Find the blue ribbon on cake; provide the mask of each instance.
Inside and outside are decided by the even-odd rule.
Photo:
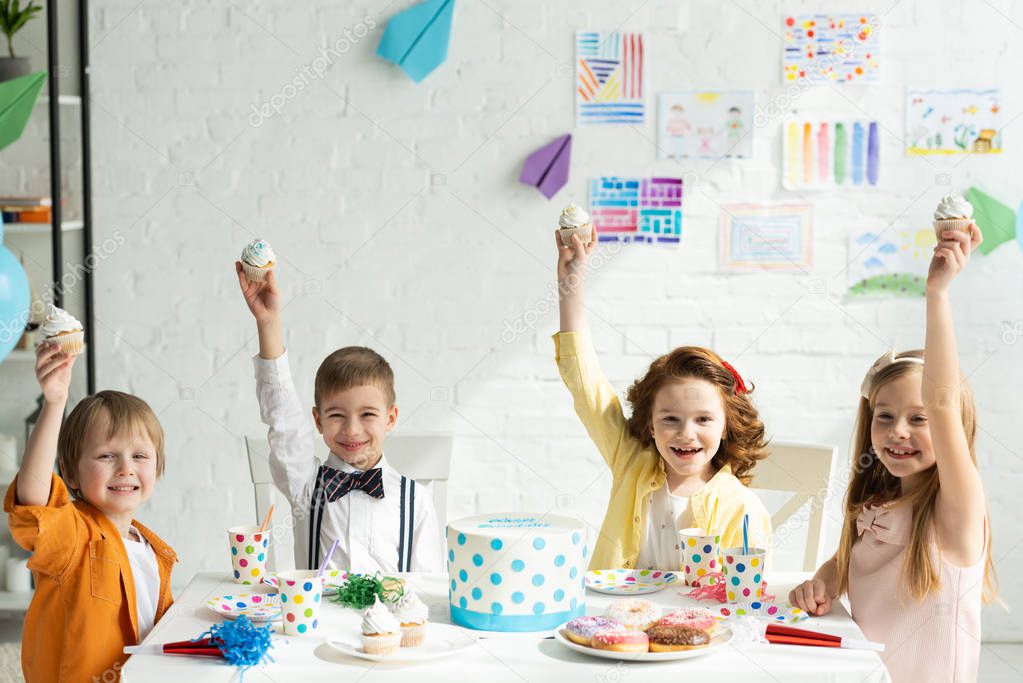
[[[554,613],[535,615],[509,615],[478,612],[450,605],[451,619],[454,624],[475,630],[509,632],[531,632],[549,630],[553,629],[570,620],[585,615],[585,605],[580,603],[575,609]]]

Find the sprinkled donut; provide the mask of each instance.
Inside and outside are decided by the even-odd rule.
[[[710,639],[709,635],[703,630],[681,626],[668,625],[659,623],[646,631],[649,641],[649,652],[669,652],[694,649],[708,646]]]
[[[590,644],[594,649],[608,650],[620,652],[632,652],[643,653],[648,651],[649,643],[647,635],[641,631],[623,630],[619,631],[598,631],[593,634]]]
[[[654,603],[640,599],[624,599],[612,603],[606,611],[604,615],[620,622],[628,629],[644,631],[655,623],[660,618],[660,610]]]
[[[708,631],[714,628],[717,624],[717,620],[712,612],[703,608],[687,608],[675,611],[663,617],[657,622],[656,626],[666,625],[671,626],[679,626],[701,630]]]
[[[581,645],[590,645],[593,636],[597,631],[612,632],[624,631],[625,627],[621,622],[607,617],[595,616],[584,616],[569,621],[565,626],[563,635],[570,640]]]

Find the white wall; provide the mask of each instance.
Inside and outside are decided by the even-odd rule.
[[[553,224],[567,199],[585,200],[588,177],[608,173],[687,173],[684,239],[681,249],[626,248],[598,271],[589,290],[590,318],[607,373],[621,390],[656,356],[682,343],[711,345],[757,385],[756,399],[773,438],[848,445],[859,382],[872,359],[885,349],[923,345],[923,301],[843,302],[847,234],[855,225],[926,224],[935,202],[949,188],[935,183],[944,172],[960,192],[975,183],[1014,205],[1020,199],[1018,129],[1023,106],[1017,71],[1023,55],[1023,8],[1017,4],[908,0],[867,5],[882,12],[883,85],[806,91],[794,107],[874,116],[883,124],[883,188],[875,192],[806,194],[816,209],[813,275],[720,275],[715,264],[719,203],[794,198],[780,187],[780,119],[756,130],[754,160],[678,164],[655,161],[654,126],[573,128],[573,35],[576,28],[644,30],[647,38],[649,104],[661,89],[754,89],[761,107],[780,96],[781,13],[834,7],[837,3],[610,1],[581,3],[497,0],[458,3],[449,61],[419,86],[373,54],[387,17],[409,2],[138,3],[134,0],[92,2],[96,242],[121,231],[128,239],[96,273],[99,385],[139,393],[156,408],[168,434],[168,471],[144,518],[180,551],[179,582],[198,570],[227,569],[224,529],[254,516],[240,436],[261,431],[253,390],[254,327],[237,291],[232,261],[246,241],[259,234],[280,253],[288,344],[301,393],[311,400],[313,372],[325,353],[344,344],[370,344],[390,359],[397,373],[402,430],[452,432],[459,436],[448,500],[451,518],[486,510],[569,508],[599,525],[611,481],[572,411],[551,357],[557,310],[547,304],[554,276]],[[963,367],[976,387],[982,427],[978,448],[989,497],[1004,598],[1019,605],[1022,593],[1019,511],[1023,345],[1002,343],[1002,320],[1021,320],[1019,247],[1011,244],[975,261],[953,293]],[[987,158],[906,158],[901,151],[905,86],[1000,85],[1005,91],[1007,153]],[[516,180],[525,155],[566,130],[575,133],[572,181],[551,203]],[[279,92],[329,44],[372,23],[376,25],[319,79],[287,101],[282,112],[254,127],[253,109]],[[992,608],[985,612],[986,638],[1020,638],[1022,618]],[[534,330],[505,343],[505,323],[540,313]]]

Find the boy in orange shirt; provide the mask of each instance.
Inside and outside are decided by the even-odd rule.
[[[135,509],[149,498],[164,465],[163,431],[149,405],[135,396],[107,390],[81,400],[61,427],[74,359],[49,341],[37,349],[36,374],[45,401],[31,435],[17,476],[8,490],[4,504],[13,538],[32,555],[28,563],[37,586],[25,619],[22,642],[22,667],[27,683],[104,680],[117,677],[126,658],[122,648],[140,642],[171,605],[170,574],[177,555],[164,541],[132,518]],[[52,472],[58,455],[63,479]]]

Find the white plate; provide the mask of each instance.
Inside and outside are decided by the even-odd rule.
[[[659,652],[631,653],[597,649],[572,642],[562,635],[564,624],[555,629],[553,634],[556,641],[568,648],[594,657],[624,661],[649,661],[653,662],[681,660],[699,657],[712,653],[726,646],[732,639],[734,634],[725,624],[719,624],[708,646],[696,649],[671,652]]]
[[[657,570],[604,569],[585,572],[585,583],[587,588],[596,592],[613,595],[640,595],[658,592],[669,585],[676,582],[678,578],[674,573]]]
[[[400,648],[386,655],[369,654],[363,651],[361,637],[357,635],[351,638],[327,638],[326,643],[338,651],[355,657],[372,661],[382,661],[388,663],[409,663],[434,660],[454,655],[476,644],[477,637],[451,625],[429,623],[423,644],[415,648]]]
[[[232,594],[214,597],[207,600],[205,605],[212,611],[221,616],[232,620],[242,615],[247,616],[251,622],[257,623],[281,620],[281,612],[279,595],[270,593],[266,594],[232,593]]]

